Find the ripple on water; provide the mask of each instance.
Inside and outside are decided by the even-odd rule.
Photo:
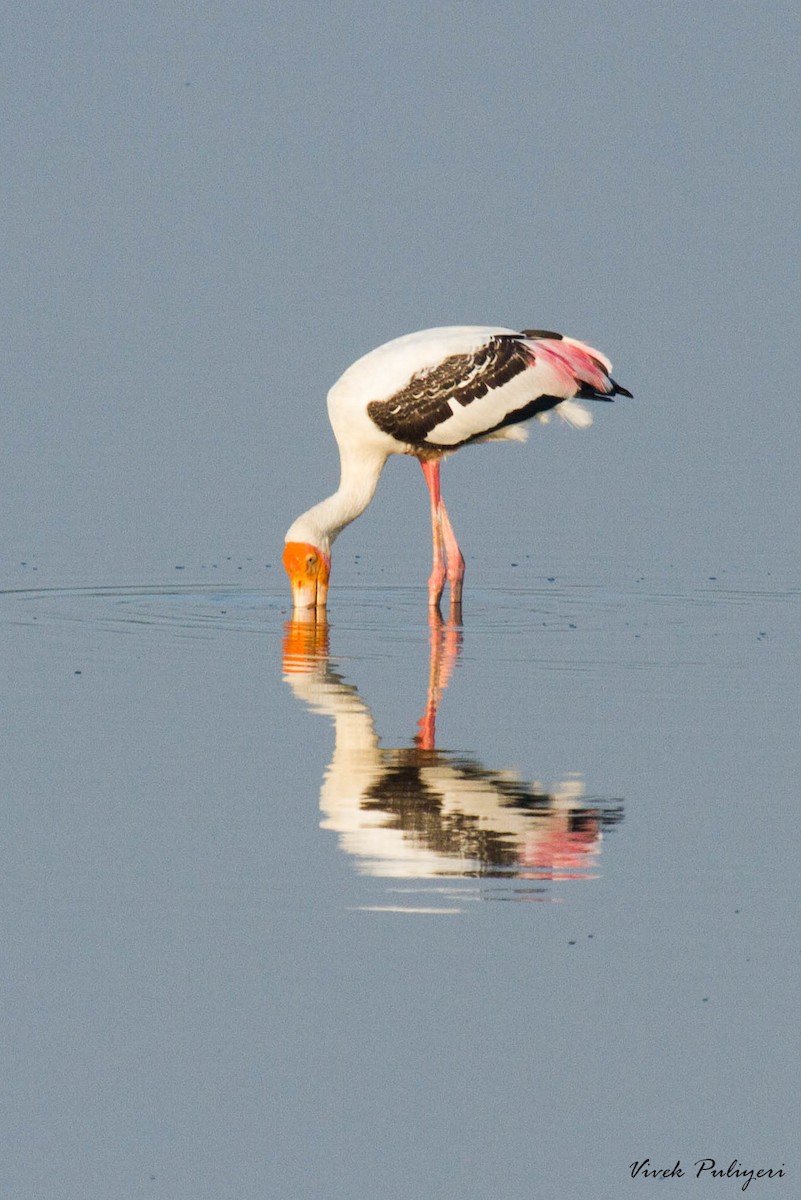
[[[287,614],[286,602],[270,592],[232,586],[157,584],[31,589],[18,589],[0,592],[0,622],[16,624],[78,625],[122,633],[163,630],[177,634],[212,635],[218,631],[262,633],[276,628]]]

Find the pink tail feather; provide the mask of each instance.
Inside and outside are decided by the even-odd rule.
[[[610,393],[614,386],[610,378],[611,364],[605,356],[598,351],[579,342],[564,338],[560,340],[544,339],[531,343],[534,354],[546,358],[568,389],[573,389],[577,385],[586,384],[602,393]]]

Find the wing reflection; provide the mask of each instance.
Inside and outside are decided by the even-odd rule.
[[[581,776],[570,773],[552,787],[522,780],[513,770],[490,770],[475,758],[435,748],[437,708],[461,650],[461,629],[438,621],[431,626],[429,676],[425,709],[412,744],[404,748],[382,748],[372,713],[357,691],[330,662],[328,625],[324,619],[312,617],[308,622],[293,619],[285,627],[283,664],[285,680],[309,709],[327,716],[334,722],[335,748],[321,788],[322,827],[338,833],[340,847],[357,860],[360,873],[405,880],[438,877],[510,878],[538,882],[595,878],[604,830],[623,820],[623,803],[587,798]]]

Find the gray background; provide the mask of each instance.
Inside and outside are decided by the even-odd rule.
[[[3,39],[3,353],[0,658],[8,705],[0,743],[5,774],[0,1190],[17,1200],[324,1198],[622,1197],[648,1186],[627,1176],[632,1159],[688,1169],[671,1195],[740,1195],[739,1181],[697,1183],[688,1173],[695,1158],[787,1169],[785,1178],[752,1183],[748,1195],[797,1195],[799,639],[798,526],[798,6],[713,4],[184,5],[30,4],[6,12]],[[591,431],[534,428],[529,446],[470,448],[445,466],[445,494],[469,561],[463,650],[438,723],[442,747],[546,782],[580,771],[591,795],[624,798],[626,819],[604,842],[599,879],[556,884],[540,904],[471,902],[455,917],[361,912],[389,902],[388,882],[364,878],[320,822],[319,794],[333,744],[328,723],[302,706],[280,678],[287,596],[278,561],[284,530],[297,513],[336,487],[338,464],[323,405],[326,389],[351,361],[381,341],[416,328],[456,321],[556,328],[600,346],[637,399],[597,407]],[[371,708],[386,746],[409,745],[427,693],[427,498],[414,463],[390,462],[373,506],[337,543],[330,621],[333,663]]]
[[[447,494],[469,553],[508,540],[536,552],[724,565],[759,551],[785,553],[784,515],[793,504],[800,410],[792,395],[799,331],[797,296],[798,8],[792,4],[367,5],[368,4],[26,5],[8,11],[3,42],[5,312],[3,540],[11,561],[35,559],[56,578],[114,582],[133,564],[197,564],[226,553],[274,562],[284,530],[297,513],[336,486],[336,456],[324,413],[324,392],[349,362],[387,338],[432,324],[474,322],[557,328],[605,349],[638,401],[599,412],[592,435],[550,430],[525,452],[496,446],[468,451],[447,466]],[[427,514],[420,480],[407,462],[394,461],[372,510],[340,545],[365,554],[384,542],[401,558],[399,582],[417,578],[429,551],[416,524]]]

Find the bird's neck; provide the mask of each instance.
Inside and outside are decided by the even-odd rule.
[[[345,527],[362,514],[372,499],[387,456],[383,450],[367,449],[354,450],[340,445],[341,477],[339,487],[335,493],[311,508],[296,520],[286,534],[286,541],[307,542],[328,554],[334,540]]]

